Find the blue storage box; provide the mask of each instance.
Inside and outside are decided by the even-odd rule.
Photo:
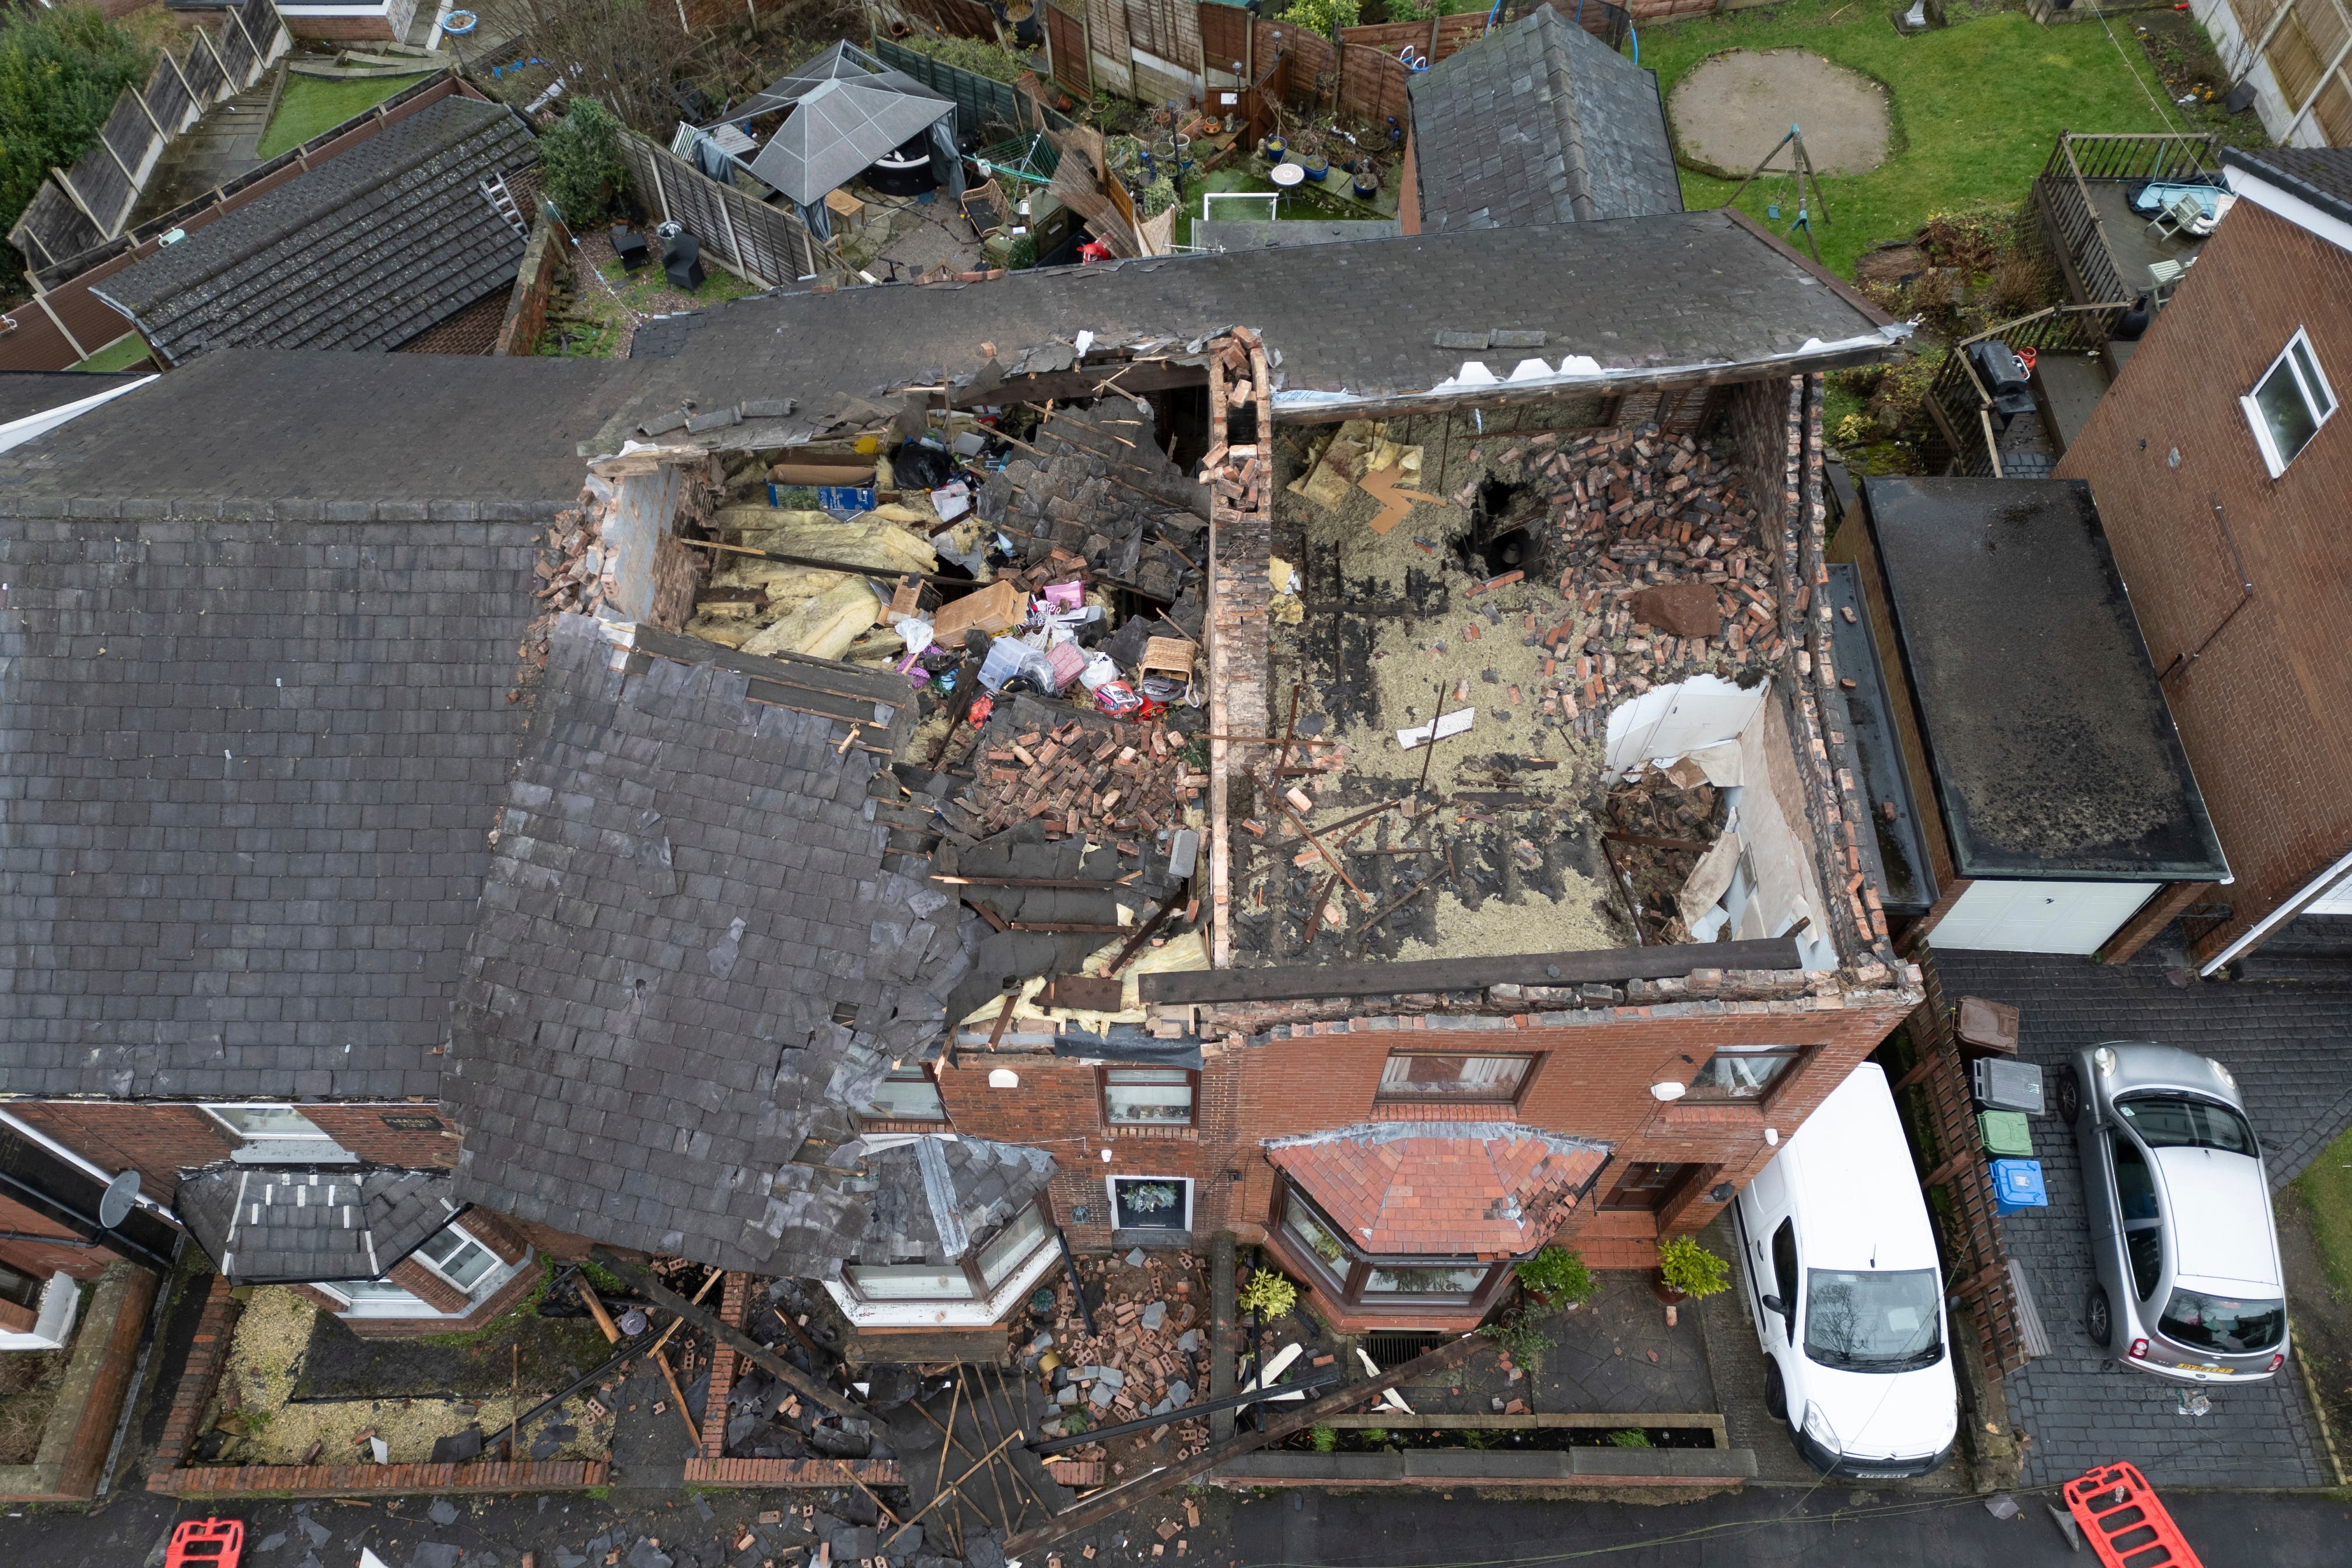
[[[2048,1201],[2041,1163],[2037,1160],[2005,1158],[1990,1162],[1998,1213],[2005,1215],[2025,1208],[2046,1206]]]

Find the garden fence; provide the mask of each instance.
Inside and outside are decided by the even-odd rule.
[[[1000,129],[1009,133],[1045,127],[1066,131],[1072,122],[1012,84],[979,75],[882,37],[876,37],[872,47],[877,58],[911,77],[957,105],[956,132],[960,137]]]
[[[2031,348],[2038,353],[2101,352],[2115,333],[2128,303],[2056,306],[1999,324],[1957,342],[1937,368],[1925,400],[1936,431],[1922,451],[1927,472],[1970,477],[2006,478],[1992,415],[1993,401],[1968,358],[1970,345],[1998,340],[2018,353]]]
[[[623,129],[620,150],[636,195],[660,220],[678,223],[700,243],[702,256],[762,288],[778,287],[828,272],[848,270],[835,251],[815,240],[796,215],[761,202],[732,185],[711,179],[690,163],[635,132]]]
[[[254,85],[272,62],[289,48],[291,40],[271,0],[240,0],[212,32],[192,31],[183,60],[164,49],[143,87],[125,88],[93,142],[69,170],[53,169],[10,230],[9,238],[23,256],[28,271],[58,268],[121,234],[170,142],[194,126],[205,109]]]

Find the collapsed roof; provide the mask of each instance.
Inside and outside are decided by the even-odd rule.
[[[1683,211],[1680,187],[1655,78],[1548,5],[1506,25],[1409,79],[1414,158],[1424,228],[1437,230],[1615,219]]]
[[[735,654],[730,669],[615,649],[599,622],[571,615],[559,620],[498,834],[454,1025],[444,1097],[466,1130],[457,1194],[516,1216],[620,1244],[759,1272],[828,1276],[862,1225],[863,1203],[824,1167],[824,1154],[856,1135],[850,1116],[896,1062],[919,1059],[945,1033],[944,998],[970,963],[954,899],[893,867],[868,797],[912,718],[903,681],[894,681],[898,706],[859,699],[882,743],[835,745],[836,716],[784,706],[757,674],[772,662]],[[834,665],[836,683],[864,673]]]
[[[234,1285],[310,1283],[378,1279],[455,1218],[460,1208],[449,1199],[450,1177],[442,1171],[258,1168],[249,1165],[216,1165],[186,1174],[178,1186],[173,1206],[192,1235]]]

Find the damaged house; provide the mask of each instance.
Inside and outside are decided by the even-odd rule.
[[[620,364],[219,352],[8,454],[10,895],[26,900],[11,955],[5,1114],[91,1178],[136,1168],[149,1202],[240,1278],[305,1279],[346,1314],[450,1327],[493,1309],[532,1258],[607,1247],[813,1283],[856,1362],[1003,1357],[1008,1327],[1070,1248],[1187,1252],[1222,1233],[1267,1247],[1336,1326],[1467,1329],[1495,1305],[1512,1259],[1559,1237],[1600,1267],[1648,1267],[1657,1237],[1700,1228],[1920,997],[1888,941],[1878,834],[1857,790],[1822,562],[1818,373],[1885,357],[1904,331],[1734,213],[1663,214],[1034,272],[986,283],[776,295],[647,323]],[[333,408],[334,478],[300,460],[321,435],[166,470],[219,406]],[[1335,283],[1381,332],[1325,330]],[[429,479],[413,469],[422,409],[443,429]],[[313,1195],[350,1228],[319,1246]]]

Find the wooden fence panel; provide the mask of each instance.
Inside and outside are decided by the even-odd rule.
[[[1097,89],[1127,96],[1135,95],[1131,42],[1125,0],[1087,0],[1087,30],[1092,73]]]
[[[1250,13],[1235,6],[1205,0],[1196,7],[1196,24],[1204,66],[1211,72],[1246,77],[1250,47]]]
[[[1370,47],[1342,44],[1339,49],[1338,108],[1341,119],[1351,119],[1376,129],[1383,128],[1391,118],[1402,127],[1411,115],[1406,88],[1411,74],[1397,56]],[[1385,145],[1385,139],[1378,139],[1372,145]]]
[[[829,254],[819,249],[796,215],[755,200],[742,191],[710,179],[690,164],[635,132],[624,131],[620,148],[639,199],[664,220],[678,222],[700,242],[705,257],[760,285],[772,288],[811,277],[833,261]]]
[[[201,35],[193,37],[185,57],[179,64],[200,113],[223,95],[226,80],[212,49]]]
[[[187,130],[196,117],[197,108],[173,60],[166,56],[159,58],[153,74],[144,94],[144,102],[154,120],[169,133],[175,136]]]
[[[1091,94],[1091,79],[1088,68],[1084,21],[1057,6],[1049,5],[1044,10],[1054,79],[1072,93]]]

